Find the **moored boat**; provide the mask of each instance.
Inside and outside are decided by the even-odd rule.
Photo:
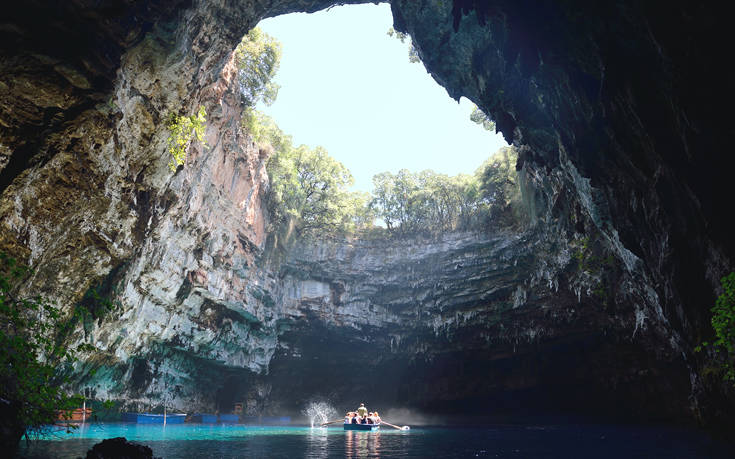
[[[290,416],[269,416],[265,417],[262,417],[261,422],[262,425],[287,425],[291,423],[291,419]]]
[[[92,408],[78,408],[73,410],[59,410],[57,413],[57,420],[61,422],[83,422],[91,418]]]
[[[350,430],[359,431],[374,431],[379,430],[381,424],[366,424],[344,423],[344,431]]]
[[[240,422],[240,418],[239,415],[235,414],[219,414],[218,418],[218,422],[220,423],[231,424],[236,424]]]
[[[165,414],[139,413],[122,413],[121,420],[124,422],[131,422],[141,424],[163,424],[165,419],[165,424],[183,424],[187,414],[173,413]]]
[[[199,423],[207,423],[214,424],[218,422],[218,417],[216,414],[198,413],[194,413],[186,422]]]

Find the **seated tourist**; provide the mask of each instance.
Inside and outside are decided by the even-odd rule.
[[[359,415],[356,413],[353,414],[355,415],[351,418],[351,422],[352,424],[356,424],[360,423]]]
[[[373,419],[372,417],[373,413],[369,413],[369,414],[366,418],[366,423],[369,424],[374,424]]]
[[[373,413],[374,417],[374,423],[379,424],[381,421],[378,411]]]
[[[347,424],[351,423],[351,412],[347,412],[345,416],[344,423]]]

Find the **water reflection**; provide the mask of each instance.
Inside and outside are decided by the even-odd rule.
[[[698,431],[665,427],[620,426],[616,425],[490,426],[471,428],[424,428],[401,431],[386,429],[379,432],[344,431],[340,427],[311,429],[307,427],[234,426],[185,424],[164,426],[127,424],[92,424],[69,433],[57,431],[29,444],[23,442],[19,445],[21,458],[61,459],[84,456],[91,447],[103,439],[120,436],[149,445],[156,457],[195,459],[210,457],[225,459],[239,459],[245,457],[373,458],[386,457],[513,457],[533,458],[564,457],[593,457],[603,459],[615,459],[631,457],[690,457],[733,458],[732,450]]]
[[[380,457],[380,452],[381,448],[380,441],[380,432],[375,432],[345,431],[345,457],[356,457],[360,458],[367,457]]]
[[[306,457],[327,457],[329,448],[328,441],[328,428],[311,428],[308,436]]]

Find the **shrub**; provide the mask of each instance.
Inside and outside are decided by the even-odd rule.
[[[723,293],[718,298],[714,307],[711,309],[712,315],[711,323],[715,332],[715,339],[712,345],[717,351],[725,354],[726,361],[723,365],[724,375],[725,379],[735,383],[735,272],[731,272],[728,276],[722,277],[721,282]]]
[[[57,334],[64,325],[59,308],[42,298],[25,298],[17,296],[15,287],[32,273],[30,269],[18,263],[4,253],[0,253],[0,397],[16,407],[18,422],[26,427],[26,435],[55,420],[58,410],[69,410],[79,406],[81,398],[67,395],[60,386],[68,380],[58,374],[57,367],[74,362],[77,351],[88,350],[89,344],[73,349],[57,338]]]
[[[175,172],[178,166],[184,164],[188,147],[194,138],[198,141],[205,145],[203,138],[204,132],[206,128],[206,112],[204,107],[201,105],[196,115],[188,116],[180,116],[173,113],[169,116],[167,127],[169,131],[168,144],[168,150],[172,157],[168,167]]]

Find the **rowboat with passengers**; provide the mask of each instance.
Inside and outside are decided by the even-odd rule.
[[[381,419],[378,412],[368,412],[363,403],[356,411],[347,412],[343,420],[343,429],[346,431],[378,431],[383,424],[399,430],[409,430],[409,426],[404,426],[400,427],[385,421]],[[324,426],[342,421],[340,420],[335,420],[322,423],[321,426]]]
[[[346,431],[350,430],[351,431],[376,431],[380,429],[380,424],[352,424],[344,423],[344,430]]]

